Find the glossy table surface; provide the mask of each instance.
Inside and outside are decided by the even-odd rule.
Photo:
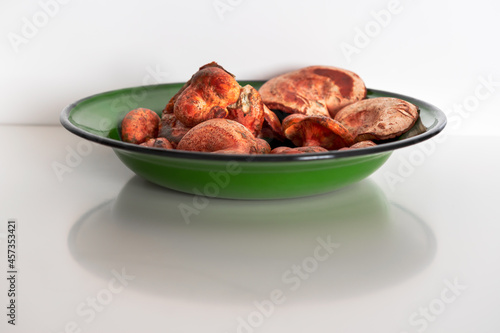
[[[121,163],[111,149],[84,141],[58,126],[0,126],[0,145],[3,159],[0,168],[0,259],[2,304],[8,304],[7,258],[8,220],[17,220],[16,275],[16,326],[8,324],[7,308],[3,306],[0,332],[395,332],[500,332],[500,207],[499,203],[500,137],[469,137],[443,134],[425,143],[395,151],[387,163],[369,178],[355,185],[324,195],[292,200],[242,201],[197,197],[160,188],[137,177]]]

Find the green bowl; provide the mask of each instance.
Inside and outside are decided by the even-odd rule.
[[[126,112],[139,107],[149,108],[160,114],[171,97],[182,87],[183,83],[175,83],[129,88],[101,93],[80,100],[66,107],[61,113],[60,121],[67,130],[85,139],[111,147],[122,162],[138,175],[152,182],[164,187],[201,196],[240,199],[273,199],[309,196],[329,192],[364,179],[378,169],[390,156],[395,149],[413,145],[428,139],[439,133],[446,126],[446,118],[443,112],[434,106],[414,98],[393,93],[369,89],[367,98],[386,96],[400,98],[417,105],[420,109],[420,121],[427,129],[422,133],[416,131],[414,135],[405,135],[392,141],[372,147],[359,149],[294,155],[232,155],[159,149],[145,147],[120,141],[119,126]],[[251,84],[257,89],[265,82],[261,81],[244,81],[241,85]],[[203,205],[204,201],[194,198],[194,204]]]

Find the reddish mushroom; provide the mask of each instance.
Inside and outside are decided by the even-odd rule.
[[[340,110],[335,117],[336,120],[345,126],[354,137],[356,142],[367,140],[385,140],[394,138],[408,131],[415,123],[419,116],[417,107],[409,102],[400,99],[389,97],[380,97],[378,98],[366,99],[352,104],[345,107]]]
[[[171,143],[165,138],[160,137],[158,138],[153,138],[146,141],[140,144],[141,146],[157,148],[168,149],[173,149],[173,147]]]
[[[194,127],[182,138],[177,147],[180,150],[234,154],[262,154],[269,153],[271,149],[268,143],[261,139],[255,138],[251,132],[244,126],[236,121],[225,119],[210,119]]]
[[[123,141],[131,143],[140,144],[152,138],[156,138],[158,134],[158,129],[160,118],[154,111],[144,108],[138,108],[133,110],[132,110],[126,114],[121,124],[121,136]]]
[[[272,111],[263,103],[264,113],[264,120],[263,124],[262,129],[258,136],[259,138],[273,140],[271,139],[276,139],[280,141],[284,141],[285,139],[282,128],[281,123],[277,115]]]
[[[227,119],[236,121],[242,124],[250,130],[255,137],[261,132],[264,119],[264,105],[260,95],[257,90],[250,85],[245,85],[241,90],[237,102],[227,107],[228,113]]]
[[[163,137],[169,140],[175,148],[182,138],[190,129],[177,119],[173,113],[164,113],[161,118],[159,126],[158,135],[159,137]]]
[[[376,145],[373,141],[367,140],[363,141],[361,141],[354,144],[349,147],[345,147],[338,150],[347,150],[363,148],[371,147]]]
[[[289,147],[278,147],[273,149],[270,153],[273,154],[299,154],[310,153],[327,152],[328,150],[322,147],[318,146],[309,146],[305,147],[297,147],[293,148]]]
[[[312,146],[319,146],[329,150],[336,150],[353,144],[353,138],[347,129],[341,124],[330,117],[320,116],[307,116],[300,114],[292,114],[284,119],[282,125],[285,136],[293,142],[297,146],[303,146],[307,147]]]
[[[334,67],[320,66],[310,66],[272,78],[263,85],[259,90],[264,102],[269,108],[283,111],[289,113],[298,113],[308,115],[317,115],[334,117],[337,111],[341,108],[356,101],[363,99],[366,95],[366,88],[364,83],[358,75],[350,71]]]
[[[220,66],[214,62],[202,66],[170,101],[165,108],[164,113],[174,113],[176,118],[188,127],[192,127],[209,119],[216,118],[225,118],[228,114],[227,106],[236,103],[240,95],[240,87],[233,75],[226,71]]]

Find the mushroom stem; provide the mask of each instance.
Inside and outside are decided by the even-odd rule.
[[[304,142],[303,141],[303,145],[304,147],[321,146],[322,143],[318,140],[311,138]]]

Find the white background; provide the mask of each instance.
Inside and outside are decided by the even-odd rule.
[[[238,319],[255,313],[254,301],[265,301],[273,288],[288,288],[280,278],[287,269],[312,255],[317,236],[331,236],[342,245],[297,292],[287,294],[288,300],[254,332],[307,332],[442,333],[500,333],[500,293],[498,197],[500,160],[498,156],[500,111],[500,47],[498,42],[500,2],[482,0],[472,1],[389,0],[367,1],[272,1],[257,0],[135,1],[57,0],[24,1],[2,0],[0,7],[0,125],[0,149],[5,159],[0,165],[0,278],[1,332],[237,332]],[[76,100],[103,91],[160,82],[185,82],[201,65],[215,60],[240,79],[266,79],[282,72],[310,65],[328,65],[346,68],[358,73],[369,87],[400,93],[431,102],[449,115],[448,140],[441,137],[397,151],[383,167],[366,180],[344,190],[310,198],[267,202],[212,199],[204,212],[191,224],[184,223],[175,205],[180,202],[192,203],[194,196],[160,189],[137,178],[118,159],[108,147],[90,144],[59,126],[59,115],[64,106]],[[19,221],[18,323],[15,327],[6,322],[7,282],[5,276],[7,219],[13,217]],[[114,271],[123,268],[136,277],[91,320],[77,312],[83,301],[106,293]],[[433,320],[412,322],[412,316],[422,309],[442,304],[442,294],[451,297],[448,282],[464,286]],[[57,164],[71,165],[70,171],[61,175],[53,167]],[[348,45],[357,52],[348,54],[341,50]],[[75,163],[74,152],[82,154]],[[396,183],[388,175],[399,176]]]
[[[448,129],[458,134],[493,134],[500,119],[498,107],[500,86],[495,87],[494,92],[474,104],[474,95],[480,76],[500,83],[500,47],[498,41],[500,3],[486,0],[470,1],[387,1],[272,1],[218,0],[174,1],[145,0],[141,1],[41,0],[37,1],[3,1],[0,7],[0,89],[1,93],[0,124],[58,124],[58,116],[64,106],[78,99],[103,91],[158,82],[177,82],[187,80],[202,64],[215,60],[240,79],[266,79],[278,73],[308,65],[329,65],[347,68],[359,74],[369,87],[397,92],[425,100],[441,108],[454,118]],[[358,52],[347,54],[341,50],[349,43]],[[470,102],[467,111],[459,114],[455,105],[462,106]],[[368,39],[361,38],[359,31],[368,32]]]

